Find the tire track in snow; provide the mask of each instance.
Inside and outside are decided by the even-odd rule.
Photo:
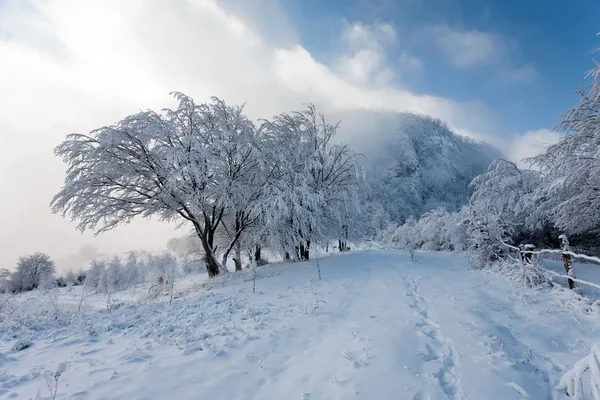
[[[456,400],[461,400],[465,398],[460,381],[459,360],[458,354],[451,339],[444,335],[439,325],[430,317],[429,310],[425,300],[419,293],[419,284],[413,279],[404,278],[407,289],[407,294],[414,302],[408,306],[414,309],[420,318],[416,325],[420,333],[428,339],[426,345],[426,353],[422,355],[425,363],[436,363],[439,365],[437,370],[433,375],[443,392],[449,399]]]

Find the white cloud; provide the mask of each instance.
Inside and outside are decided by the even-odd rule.
[[[518,44],[506,36],[478,30],[469,30],[453,28],[447,25],[439,25],[425,29],[425,36],[431,39],[451,65],[458,69],[468,69],[480,67],[486,67],[493,68],[494,80],[501,83],[525,83],[535,80],[539,75],[538,69],[531,65],[520,65],[516,60],[518,56]]]
[[[485,65],[493,63],[495,59],[502,57],[506,51],[504,41],[502,37],[494,34],[477,30],[465,30],[455,29],[446,25],[441,25],[432,29],[431,33],[436,44],[450,62],[457,68],[468,68]]]
[[[540,75],[537,69],[531,65],[524,65],[524,66],[513,68],[511,68],[500,71],[497,77],[500,82],[513,83],[518,83],[529,82],[534,80]]]
[[[250,22],[249,14],[235,14],[212,0],[183,0],[175,2],[156,0],[106,0],[92,3],[75,0],[36,0],[28,3],[10,0],[0,3],[0,27],[0,88],[11,95],[0,96],[0,176],[5,194],[0,200],[3,211],[0,217],[0,249],[8,268],[23,253],[43,250],[60,259],[72,259],[78,248],[91,242],[103,253],[122,252],[134,248],[161,248],[173,234],[172,227],[150,222],[137,222],[96,239],[89,234],[79,235],[69,222],[49,213],[48,203],[63,182],[64,165],[52,156],[52,149],[70,132],[84,132],[116,121],[127,114],[149,108],[157,109],[173,104],[166,93],[173,90],[183,91],[201,101],[215,94],[232,103],[247,102],[247,111],[254,117],[268,117],[278,112],[293,110],[310,101],[326,111],[365,109],[408,110],[429,114],[448,121],[458,132],[480,138],[490,125],[490,115],[480,104],[463,104],[444,98],[415,94],[388,84],[393,73],[385,49],[398,40],[392,26],[351,24],[345,33],[348,49],[331,68],[318,62],[298,42],[290,29],[280,31],[275,39],[257,27],[268,26],[268,21]],[[337,67],[345,62],[349,69],[342,73]],[[67,267],[79,267],[72,262],[65,261]]]
[[[516,137],[511,141],[509,142],[505,153],[510,160],[515,162],[522,167],[527,166],[523,160],[543,153],[547,147],[558,142],[561,136],[557,132],[547,129],[539,129],[537,130],[529,131]]]
[[[397,43],[397,35],[395,30],[390,24],[379,22],[371,25],[358,22],[350,23],[346,23],[342,32],[342,38],[351,50],[359,50],[365,48],[372,48],[370,49],[380,48]]]
[[[345,46],[344,51],[338,58],[334,70],[342,77],[353,84],[380,86],[389,85],[401,78],[402,72],[422,70],[423,65],[421,60],[405,51],[400,52],[400,55],[392,59],[391,54],[397,51],[400,43],[395,29],[389,24],[378,22],[371,25],[358,22],[346,23],[342,32],[342,39]]]
[[[389,84],[397,75],[389,65],[388,54],[388,48],[397,44],[397,33],[391,25],[383,23],[376,23],[372,25],[356,22],[354,23],[346,23],[342,32],[342,39],[345,45],[344,53],[337,60],[336,71],[345,79],[355,84],[364,85],[372,84],[379,85]]]

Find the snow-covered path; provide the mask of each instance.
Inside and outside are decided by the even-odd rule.
[[[79,333],[73,328],[58,328],[51,334],[34,337],[35,346],[17,353],[8,351],[12,343],[0,344],[0,397],[30,398],[40,391],[43,397],[49,394],[42,371],[55,369],[57,364],[66,360],[68,367],[59,385],[57,398],[104,399],[312,399],[543,399],[562,398],[554,390],[562,371],[587,352],[594,340],[600,338],[598,315],[571,311],[558,303],[555,293],[519,290],[503,280],[467,268],[464,256],[446,253],[418,254],[416,263],[411,263],[405,253],[366,252],[321,259],[323,281],[316,280],[316,261],[280,267],[281,274],[257,281],[258,294],[251,293],[251,281],[176,300],[171,307],[162,303],[130,307],[92,315],[93,333]]]

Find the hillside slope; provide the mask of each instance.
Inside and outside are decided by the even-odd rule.
[[[491,145],[474,141],[456,134],[443,122],[430,117],[406,113],[378,112],[356,112],[342,116],[340,128],[344,140],[349,141],[357,151],[365,155],[367,174],[373,196],[383,207],[389,218],[398,223],[402,223],[410,216],[419,217],[426,212],[438,207],[443,207],[451,211],[456,210],[466,203],[472,191],[468,186],[473,178],[486,171],[489,165],[494,159],[502,157],[502,153]]]
[[[110,312],[100,311],[74,315],[67,319],[12,317],[0,324],[0,397],[33,398],[38,392],[46,399],[50,393],[43,375],[48,371],[51,382],[59,363],[66,362],[66,371],[59,377],[57,398],[84,399],[201,399],[422,399],[538,399],[563,398],[553,390],[563,372],[587,351],[600,334],[597,311],[588,315],[578,312],[576,298],[563,291],[560,305],[555,293],[516,289],[505,281],[465,267],[465,256],[444,253],[418,254],[416,263],[411,263],[406,254],[390,252],[365,252],[326,258],[320,261],[323,280],[316,279],[316,261],[260,269],[257,294],[253,294],[249,271],[211,281],[209,286],[172,302],[146,302],[126,304]],[[22,351],[10,351],[17,339],[30,339],[34,345]]]

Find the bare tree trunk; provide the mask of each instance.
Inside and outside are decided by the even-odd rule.
[[[216,258],[212,244],[212,237],[206,237],[209,235],[199,235],[205,254],[204,259],[207,271],[209,277],[214,277],[220,275],[220,266]]]
[[[220,265],[220,270],[221,272],[227,269],[227,266],[228,256],[229,255],[225,254],[222,259],[222,261]]]
[[[215,227],[212,231],[207,225],[206,229],[203,229],[200,224],[194,223],[196,233],[199,238],[201,242],[204,253],[204,259],[207,271],[209,277],[214,277],[219,275],[221,271],[220,269],[221,267],[216,257],[216,249],[217,248],[213,247],[214,241],[214,233]],[[208,225],[208,223],[204,224]]]
[[[242,267],[241,250],[241,245],[239,239],[236,244],[235,251],[235,255],[234,260],[235,268],[235,272],[242,271]]]
[[[305,246],[302,244],[301,244],[296,248],[298,249],[299,257],[300,260],[304,260],[305,258]]]
[[[205,257],[205,262],[207,270],[209,277],[214,277],[219,275],[220,271],[218,262],[214,259],[214,256],[209,253],[206,253],[204,259]]]
[[[257,245],[254,252],[254,260],[258,262],[260,259],[261,261],[261,247]]]
[[[344,231],[343,235],[343,239],[339,239],[338,241],[339,245],[338,247],[340,252],[342,252],[348,250],[347,244],[348,236],[348,229],[347,225],[344,225],[343,227]]]
[[[310,258],[310,240],[308,240],[306,245],[305,250],[304,257],[302,257],[306,260],[309,260]]]

